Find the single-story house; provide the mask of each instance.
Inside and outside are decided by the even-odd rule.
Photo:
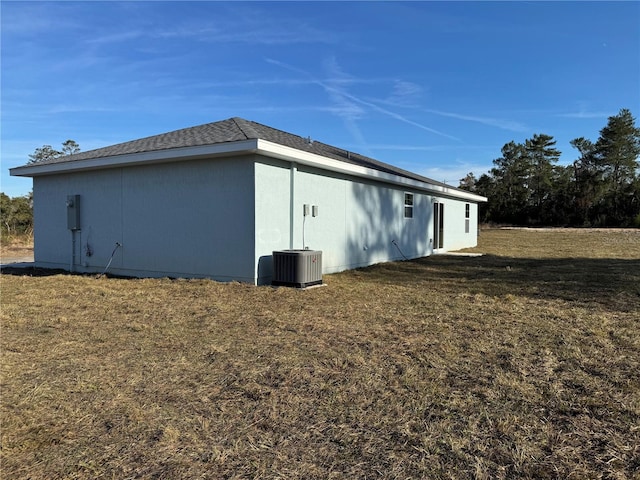
[[[486,198],[346,150],[240,118],[232,118],[10,169],[11,175],[33,177],[36,267],[69,269],[76,272],[99,273],[109,264],[110,273],[126,276],[211,278],[217,280],[269,284],[272,278],[272,252],[305,248],[322,251],[322,273],[331,273],[387,261],[418,257],[477,245],[477,205]]]

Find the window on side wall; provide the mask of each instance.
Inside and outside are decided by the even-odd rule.
[[[465,233],[470,233],[470,204],[466,203],[468,204],[465,204]]]
[[[404,198],[404,217],[407,218],[413,218],[413,217],[414,195],[410,193],[405,193]]]

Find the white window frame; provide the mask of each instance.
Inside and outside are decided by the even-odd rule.
[[[466,202],[465,207],[465,233],[470,233],[470,204]]]
[[[414,194],[410,192],[404,192],[404,219],[411,219],[415,216],[413,214],[414,212]]]

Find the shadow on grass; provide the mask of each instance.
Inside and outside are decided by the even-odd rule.
[[[468,294],[481,294],[497,297],[512,295],[548,300],[557,299],[584,304],[597,303],[619,311],[640,311],[640,259],[551,258],[547,259],[518,258],[487,255],[480,257],[463,257],[436,255],[413,260],[384,263],[338,274],[356,276],[358,281],[365,280],[374,284],[408,286],[417,286],[425,289],[425,295],[430,290],[445,291],[451,295]],[[73,275],[95,277],[95,274],[72,273],[59,269],[49,269],[33,267],[4,266],[0,271],[4,275],[43,277],[58,275]],[[108,275],[111,278],[129,278]]]
[[[366,274],[370,280],[401,285],[426,284],[435,289],[447,289],[453,294],[467,293],[474,294],[479,293],[491,296],[517,295],[541,299],[561,299],[567,301],[604,304],[625,311],[638,310],[640,303],[640,259],[609,259],[575,258],[541,259],[517,258],[487,255],[480,257],[431,256],[404,262],[386,263],[358,270],[362,274]]]
[[[65,274],[69,274],[68,271],[61,269],[51,269],[35,267],[30,265],[28,266],[21,266],[18,264],[9,264],[0,268],[0,273],[4,275],[23,276],[40,277],[44,277]]]
[[[9,264],[0,268],[0,274],[5,275],[39,277],[46,277],[60,275],[94,278],[102,277],[124,279],[134,279],[139,277],[129,277],[114,275],[107,273],[103,275],[102,274],[79,272],[70,272],[69,270],[61,269],[55,269],[36,267],[29,265],[24,266],[17,264]]]

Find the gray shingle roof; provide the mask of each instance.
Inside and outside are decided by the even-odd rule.
[[[78,161],[123,155],[167,150],[185,147],[192,147],[210,145],[253,139],[260,139],[352,164],[358,165],[420,181],[452,188],[456,188],[393,166],[383,162],[320,142],[314,141],[255,122],[236,117],[229,119],[174,131],[84,152],[57,158],[43,162],[38,162],[37,165]]]

